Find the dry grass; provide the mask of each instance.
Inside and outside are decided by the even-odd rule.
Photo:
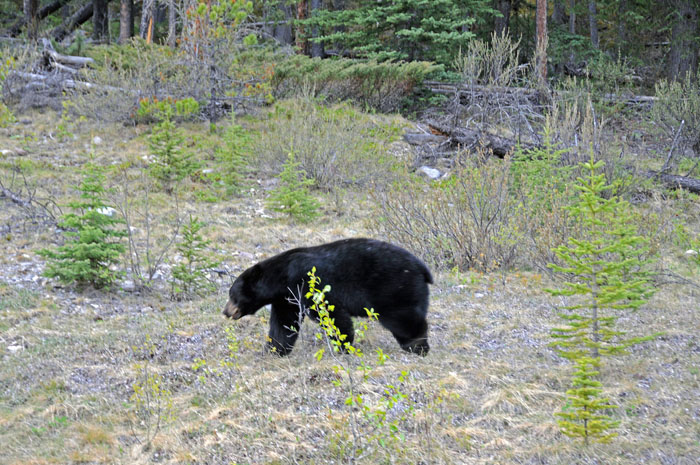
[[[77,292],[36,277],[44,266],[34,252],[55,239],[55,232],[29,226],[3,237],[3,253],[0,259],[0,441],[3,445],[1,463],[12,464],[101,463],[313,464],[348,463],[353,450],[346,391],[333,385],[338,379],[332,359],[314,360],[318,344],[308,321],[292,355],[286,359],[262,354],[268,311],[230,323],[221,314],[229,278],[219,280],[220,292],[200,301],[172,303],[163,292]],[[592,464],[691,464],[700,461],[700,310],[698,293],[687,287],[667,285],[642,309],[621,319],[620,325],[634,335],[665,332],[659,339],[636,346],[628,356],[608,361],[603,374],[610,398],[619,408],[611,414],[620,421],[619,436],[611,445],[585,447],[559,434],[553,414],[561,408],[571,368],[547,347],[556,302],[543,291],[542,277],[526,274],[457,276],[436,272],[430,314],[432,352],[424,359],[402,352],[389,333],[374,324],[360,347],[368,354],[381,347],[391,358],[385,365],[375,367],[358,389],[369,404],[376,406],[403,369],[410,373],[401,389],[407,396],[389,416],[413,409],[407,420],[398,423],[403,440],[380,443],[363,440],[362,463],[449,464],[473,463]],[[263,179],[248,196],[226,202],[200,203],[193,194],[183,204],[208,224],[207,235],[234,275],[258,260],[294,246],[364,235],[368,206],[360,195],[341,218],[328,211],[325,220],[305,227],[266,217]],[[75,140],[59,143],[46,137],[53,124],[50,116],[31,115],[33,122],[0,133],[0,147],[16,148],[24,133],[35,132],[37,140],[26,143],[27,158],[52,164],[31,170],[41,188],[63,199],[79,177],[76,169],[95,134],[104,140],[94,149],[97,159],[105,165],[138,155],[145,149],[139,129],[84,127]],[[136,363],[146,364],[172,394],[174,416],[146,449],[142,443],[145,427],[136,420],[132,392],[139,375]],[[22,214],[3,198],[0,222]],[[144,350],[147,335],[153,342],[154,350]],[[192,368],[196,361],[206,360],[206,367]],[[235,340],[235,351],[226,345]]]

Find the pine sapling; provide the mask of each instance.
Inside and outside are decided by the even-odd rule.
[[[598,423],[591,423],[589,416],[593,411],[607,408],[607,400],[598,398],[600,384],[592,378],[598,376],[601,356],[621,354],[630,346],[650,339],[655,336],[626,337],[626,333],[615,328],[617,316],[612,311],[639,308],[653,293],[650,280],[647,240],[636,233],[630,207],[627,202],[614,195],[615,187],[605,184],[605,175],[597,172],[604,162],[591,160],[581,165],[587,175],[578,178],[576,187],[579,192],[578,199],[569,209],[573,218],[579,221],[583,233],[581,238],[569,238],[569,243],[553,250],[563,265],[549,264],[553,270],[570,276],[571,280],[565,281],[562,289],[547,289],[553,296],[575,297],[575,302],[563,308],[570,312],[559,314],[565,324],[552,330],[553,346],[561,356],[573,361],[578,369],[574,382],[575,388],[567,393],[574,409],[559,423],[566,434],[605,442],[613,436],[605,432],[617,423],[603,419]],[[579,423],[580,428],[571,425]]]
[[[189,222],[183,226],[182,241],[175,247],[184,259],[172,269],[172,274],[174,279],[172,293],[173,298],[187,298],[198,295],[203,295],[213,289],[215,285],[207,278],[207,271],[218,266],[218,261],[211,259],[205,255],[210,242],[200,234],[204,224],[191,216]]]
[[[154,128],[148,140],[150,150],[154,159],[149,168],[150,174],[157,180],[161,182],[163,188],[168,194],[172,194],[175,184],[190,175],[198,168],[198,164],[193,160],[193,155],[183,149],[185,138],[172,120],[173,107],[167,104],[159,114],[161,120]]]
[[[97,288],[107,286],[119,278],[121,273],[112,269],[112,265],[116,265],[125,248],[120,239],[126,236],[126,232],[116,226],[125,222],[120,218],[113,217],[115,210],[105,203],[104,175],[100,169],[89,162],[85,169],[85,176],[78,188],[80,192],[80,200],[68,204],[73,212],[63,216],[62,221],[59,226],[64,229],[68,240],[65,244],[55,250],[43,249],[38,253],[48,259],[45,276],[58,278],[62,282],[69,283],[76,282],[81,285],[90,284]]]
[[[295,161],[294,153],[290,152],[281,172],[279,176],[280,184],[270,196],[267,201],[268,206],[275,211],[286,213],[295,219],[302,222],[309,222],[318,216],[319,203],[311,194],[308,189],[313,184],[312,180],[306,178],[306,174],[303,170],[299,168],[300,162]]]

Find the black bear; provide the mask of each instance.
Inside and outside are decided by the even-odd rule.
[[[308,287],[308,272],[314,267],[323,285],[331,285],[328,301],[336,307],[332,315],[338,328],[347,337],[347,341],[353,343],[354,331],[351,316],[367,316],[364,308],[373,308],[378,315],[378,321],[390,331],[404,350],[424,355],[430,350],[427,340],[428,325],[426,320],[429,294],[428,284],[434,283],[431,273],[423,262],[404,249],[382,241],[358,238],[342,240],[318,246],[292,249],[262,261],[244,271],[231,286],[228,300],[223,313],[234,320],[253,313],[264,306],[271,303],[271,311],[268,347],[281,355],[287,355],[295,345],[301,320],[298,306],[288,300],[301,289],[302,299]]]

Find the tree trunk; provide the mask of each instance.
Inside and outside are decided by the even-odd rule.
[[[305,32],[303,31],[301,26],[297,26],[295,37],[296,46],[299,50],[299,53],[306,54],[307,43],[305,36]],[[302,20],[307,18],[307,0],[299,0],[297,6],[297,20]]]
[[[596,4],[595,0],[589,0],[588,4],[589,18],[589,24],[591,44],[595,49],[599,49],[599,38],[597,22]]]
[[[626,19],[628,6],[627,4],[627,0],[619,0],[618,7],[618,49],[621,50],[626,45],[627,41],[627,30]]]
[[[312,41],[311,46],[311,57],[324,57],[324,48],[322,43],[314,41]],[[311,12],[310,16],[315,16],[321,8],[322,2],[321,0],[311,0],[310,5]],[[318,38],[320,34],[319,27],[318,25],[313,26],[311,33],[312,38]]]
[[[133,0],[121,0],[120,7],[120,28],[119,43],[124,44],[134,35],[134,9]]]
[[[552,18],[552,22],[557,25],[566,25],[566,11],[564,0],[554,0]]]
[[[62,40],[75,29],[90,19],[93,15],[93,3],[90,1],[73,14],[66,22],[52,30],[51,35],[55,40],[60,41]]]
[[[276,41],[284,45],[290,45],[293,43],[293,39],[291,23],[293,18],[293,10],[291,5],[288,5],[283,2],[280,2],[279,7],[283,14],[284,18],[284,23],[275,25],[273,32],[273,36]]]
[[[148,34],[149,26],[150,23],[153,18],[154,9],[155,5],[155,0],[143,0],[142,5],[141,21],[140,22],[139,34],[142,39],[146,39]]]
[[[547,56],[546,52],[547,42],[547,0],[537,0],[536,5],[536,34],[537,64],[536,62],[538,76],[541,80],[541,84],[546,85],[547,79]]]
[[[575,34],[575,24],[576,20],[575,5],[575,0],[570,0],[569,15],[569,33],[573,35]]]
[[[108,0],[93,0],[93,40],[101,42],[104,41],[109,43],[108,16],[107,8],[108,4]]]
[[[177,18],[175,0],[168,0],[168,32],[167,43],[171,48],[175,48],[176,44],[176,32]]]
[[[29,39],[33,41],[37,39],[38,23],[38,19],[37,15],[38,11],[38,0],[23,0],[23,4],[24,20],[28,27],[28,35]]]
[[[512,6],[511,0],[496,0],[495,8],[501,13],[502,17],[495,18],[494,25],[494,32],[499,36],[503,34],[508,32],[508,28],[509,24]]]
[[[51,14],[55,12],[68,3],[71,0],[55,0],[39,9],[36,15],[36,21],[37,23]],[[16,37],[27,24],[27,17],[23,16],[8,29],[6,33],[12,37]]]
[[[674,0],[672,3],[674,8],[671,39],[671,46],[668,70],[670,79],[679,80],[684,79],[688,73],[694,74],[697,68],[698,46],[696,38],[698,31],[698,7],[696,2],[692,0]]]

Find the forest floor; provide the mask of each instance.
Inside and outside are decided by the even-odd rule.
[[[351,356],[315,358],[320,346],[313,323],[306,322],[292,355],[282,358],[263,353],[269,311],[231,322],[221,315],[231,277],[217,277],[218,291],[196,301],[172,301],[166,272],[156,277],[154,288],[146,293],[123,283],[110,290],[79,290],[42,277],[44,261],[36,251],[55,245],[60,236],[54,228],[23,220],[23,208],[0,197],[0,224],[4,227],[0,260],[0,439],[2,464],[124,463],[291,464],[366,463],[427,464],[700,464],[700,293],[691,286],[670,283],[658,288],[652,299],[635,313],[622,313],[618,326],[634,336],[663,334],[631,348],[628,355],[607,359],[601,373],[607,395],[617,408],[610,414],[621,423],[611,444],[584,445],[561,434],[554,414],[563,409],[573,367],[548,346],[559,300],[546,293],[547,278],[534,273],[435,272],[429,316],[431,353],[425,358],[403,352],[386,330],[373,323],[358,345],[370,370],[365,380]],[[323,217],[309,225],[294,224],[265,208],[267,179],[255,179],[247,195],[222,202],[203,202],[190,195],[180,206],[182,213],[195,213],[206,226],[206,235],[232,277],[259,260],[293,247],[368,235],[369,200],[359,195],[347,195],[341,216],[327,208]],[[12,174],[11,163],[22,167],[37,191],[62,201],[78,181],[88,152],[101,165],[117,164],[146,150],[141,127],[86,125],[77,135],[62,143],[53,136],[58,116],[38,113],[20,117],[20,123],[0,131],[1,175],[6,182]],[[351,393],[348,372],[334,367],[347,367],[358,393],[371,413],[352,412],[345,402]],[[374,354],[380,347],[389,358],[382,364]]]

